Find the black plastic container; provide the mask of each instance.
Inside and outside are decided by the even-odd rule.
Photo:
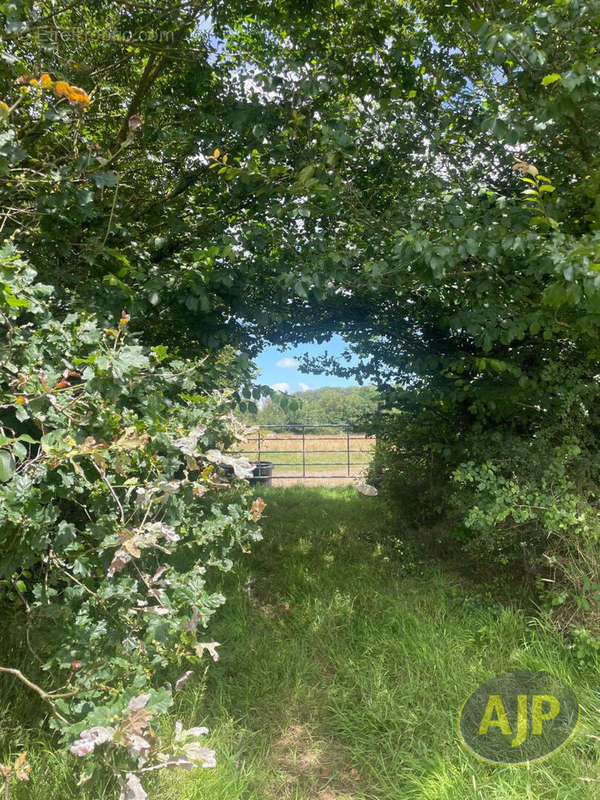
[[[249,478],[249,482],[253,484],[258,484],[266,486],[272,486],[272,475],[274,464],[274,462],[266,461],[259,461],[254,468],[252,477]]]

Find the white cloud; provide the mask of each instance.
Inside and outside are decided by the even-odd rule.
[[[287,368],[296,369],[298,366],[298,362],[296,359],[288,357],[284,357],[277,362],[276,365],[279,368]]]
[[[309,391],[313,388],[307,384],[303,382],[300,382],[299,385],[300,390],[303,392]]]
[[[287,393],[290,393],[291,389],[289,384],[285,382],[279,382],[279,383],[272,384],[270,388],[276,391]]]

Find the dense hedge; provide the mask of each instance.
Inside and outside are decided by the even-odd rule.
[[[206,585],[210,572],[232,568],[231,553],[259,538],[260,503],[250,504],[244,484],[235,479],[249,476],[248,461],[234,460],[221,453],[244,434],[231,412],[231,391],[198,391],[204,362],[171,357],[165,347],[146,348],[128,332],[130,321],[125,311],[112,327],[103,328],[95,317],[81,313],[58,314],[52,301],[52,288],[37,282],[33,269],[8,245],[0,253],[0,599],[21,606],[28,618],[20,633],[47,675],[43,685],[33,687],[49,705],[66,741],[79,756],[110,748],[108,764],[121,781],[124,798],[144,795],[128,793],[127,782],[136,787],[140,772],[161,766],[211,765],[214,757],[196,742],[202,731],[177,732],[167,753],[150,733],[152,718],[170,706],[172,693],[164,684],[168,678],[179,688],[206,653],[218,659],[217,643],[203,641],[202,631],[224,598]],[[39,653],[29,637],[31,630],[48,632]],[[223,463],[234,467],[233,483],[218,470]]]
[[[424,545],[462,565],[482,580],[536,588],[537,596],[565,632],[572,636],[581,658],[597,651],[600,646],[600,518],[600,459],[597,451],[600,390],[598,382],[573,370],[562,372],[562,383],[549,381],[545,412],[539,423],[527,429],[519,419],[490,426],[466,409],[441,412],[440,406],[411,408],[385,415],[373,427],[379,438],[368,478],[388,501],[405,530],[416,532]]]

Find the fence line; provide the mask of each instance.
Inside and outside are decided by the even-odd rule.
[[[370,437],[365,434],[356,435],[350,424],[329,423],[319,424],[279,424],[261,425],[256,431],[256,436],[249,438],[245,447],[236,450],[236,455],[244,455],[258,462],[268,462],[273,464],[273,478],[278,480],[319,479],[346,479],[358,477],[356,469],[363,468],[368,464],[368,460],[358,460],[352,457],[356,454],[369,455],[375,443],[375,437]],[[329,442],[344,442],[344,448],[310,449],[311,442]],[[342,460],[324,460],[312,461],[311,456],[338,453]],[[332,467],[332,474],[310,474],[313,467]],[[298,449],[281,448],[276,445],[284,442],[298,442]],[[340,431],[337,435],[319,436],[317,431],[325,429],[329,432],[332,428]],[[357,441],[366,442],[369,446],[353,448],[350,444]],[[296,460],[281,461],[277,456],[298,456]],[[294,474],[280,474],[280,467],[287,473],[292,468],[297,468]],[[277,430],[282,433],[293,432],[292,436],[277,436]],[[337,470],[334,475],[333,467],[343,466],[343,470]],[[274,432],[265,435],[264,428]]]

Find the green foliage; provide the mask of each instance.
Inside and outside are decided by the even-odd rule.
[[[252,355],[265,341],[289,344],[343,334],[358,358],[358,367],[332,359],[318,365],[378,386],[384,412],[372,425],[381,442],[374,478],[420,523],[446,519],[457,544],[494,565],[537,571],[547,561],[549,603],[595,622],[597,557],[596,530],[600,352],[600,169],[593,143],[600,123],[597,0],[500,3],[364,0],[347,4],[271,2],[212,4],[210,34],[196,23],[204,7],[178,2],[17,3],[2,5],[5,39],[0,71],[6,90],[0,110],[1,231],[55,292],[33,285],[25,264],[8,273],[2,299],[8,368],[5,374],[0,465],[8,589],[42,614],[47,595],[29,595],[32,577],[40,585],[53,556],[83,562],[60,589],[84,610],[63,622],[67,632],[55,669],[65,670],[78,645],[73,631],[81,618],[83,640],[92,653],[97,641],[122,662],[123,674],[140,669],[145,651],[157,666],[190,648],[165,618],[132,611],[122,602],[143,585],[132,573],[137,560],[167,546],[171,528],[194,537],[193,503],[210,504],[214,487],[192,501],[195,479],[172,441],[196,453],[189,432],[206,425],[197,456],[231,440],[213,387],[225,374],[241,385],[250,368],[242,346]],[[164,506],[148,549],[127,534],[119,536],[145,483],[181,484]],[[203,516],[209,539],[232,541],[245,513],[234,497]],[[192,558],[228,565],[228,553],[204,540],[184,550]],[[132,620],[144,647],[125,659],[119,637]],[[183,359],[221,348],[224,353],[204,371]],[[97,599],[79,585],[85,582],[116,617],[115,629],[101,622]],[[179,614],[190,597],[177,581],[166,591]],[[117,547],[130,554],[122,571],[106,577]],[[95,684],[82,669],[70,681],[95,698]],[[88,545],[99,561],[86,564]],[[116,595],[95,587],[100,578]]]
[[[270,224],[240,219],[239,237],[248,250],[268,240],[271,260],[287,268],[280,280],[295,299],[283,308],[287,324],[273,320],[275,340],[323,337],[333,329],[344,336],[359,359],[357,368],[327,358],[316,365],[371,381],[381,390],[384,416],[371,427],[381,441],[379,479],[413,522],[448,520],[456,542],[488,563],[541,574],[561,606],[574,605],[597,631],[595,593],[582,598],[575,586],[594,585],[597,479],[594,446],[598,434],[600,183],[599,162],[591,143],[600,122],[598,95],[597,2],[476,4],[458,2],[444,8],[426,0],[408,5],[370,1],[343,8],[318,3],[285,16],[285,3],[266,8],[228,33],[249,66],[252,52],[269,52],[272,75],[266,75],[257,56],[255,82],[267,92],[277,85],[276,110],[289,100],[288,128],[280,139],[269,131],[268,148],[258,148],[221,174],[232,184],[260,180],[273,199]],[[555,557],[561,565],[555,575],[539,569]],[[264,320],[263,308],[252,319]]]
[[[9,247],[3,247],[0,271],[0,389],[1,423],[0,586],[4,600],[23,605],[29,627],[53,631],[39,655],[47,674],[41,694],[53,711],[68,742],[86,729],[111,728],[110,747],[120,746],[127,759],[112,762],[117,775],[124,775],[151,746],[129,743],[129,712],[146,709],[133,733],[144,736],[152,718],[168,709],[172,694],[160,686],[177,669],[200,664],[205,648],[218,658],[213,644],[201,642],[201,632],[225,598],[209,587],[210,573],[231,569],[231,551],[259,538],[255,514],[241,490],[219,475],[221,451],[240,439],[244,430],[231,414],[232,391],[198,392],[204,367],[200,361],[170,357],[157,348],[147,348],[128,332],[130,320],[124,313],[113,328],[101,328],[94,316],[78,313],[57,314],[51,303],[52,287],[35,282],[35,272]],[[248,474],[248,464],[236,461],[236,474]],[[135,696],[143,696],[140,707],[131,705]],[[177,761],[177,751],[166,760]]]
[[[359,495],[354,488],[291,487],[260,491],[267,503],[263,540],[236,570],[222,575],[221,590],[229,599],[211,626],[215,636],[228,644],[218,665],[205,675],[193,676],[177,695],[171,716],[181,720],[184,728],[210,723],[210,745],[217,753],[217,770],[158,772],[146,788],[152,800],[238,800],[242,797],[292,796],[297,800],[311,800],[326,793],[382,800],[453,800],[481,796],[491,800],[514,800],[526,796],[551,800],[586,797],[581,778],[588,777],[591,787],[600,776],[595,736],[600,735],[600,721],[596,712],[598,656],[581,665],[573,657],[575,650],[537,617],[530,617],[520,596],[500,605],[491,587],[474,588],[434,564],[412,559],[410,549],[392,554],[378,543],[395,529],[380,499]],[[561,753],[527,770],[492,769],[464,752],[456,742],[456,715],[465,699],[482,680],[506,670],[507,663],[515,669],[542,669],[558,676],[576,691],[582,714],[578,735]],[[14,786],[13,800],[39,800],[72,797],[89,800],[107,796],[106,787],[91,780],[78,788],[70,773],[68,755],[50,751],[33,707],[28,731],[21,726],[29,695],[0,681],[0,721],[5,749],[0,761],[14,761],[11,744],[27,747],[31,770],[30,782]],[[159,733],[170,741],[173,732],[164,726]]]
[[[182,719],[195,719],[200,705],[215,722],[213,746],[230,754],[223,770],[210,773],[209,784],[184,774],[175,794],[187,800],[290,793],[299,800],[312,800],[320,791],[381,800],[455,800],[459,798],[510,800],[527,797],[561,800],[581,795],[581,777],[600,778],[595,741],[585,734],[600,735],[596,705],[598,656],[585,665],[578,664],[569,643],[535,617],[530,617],[521,599],[507,590],[501,604],[492,588],[459,581],[441,565],[413,560],[409,541],[403,536],[403,554],[380,547],[381,537],[396,530],[380,498],[361,497],[354,488],[290,487],[261,491],[268,505],[263,540],[237,574],[224,575],[229,601],[216,623],[218,636],[231,635],[227,670],[210,670],[204,692],[200,687],[182,697]],[[512,669],[545,669],[567,681],[575,689],[582,708],[581,728],[575,740],[559,755],[528,770],[491,769],[457,747],[456,720],[459,709],[478,681],[506,670],[508,663]],[[169,796],[168,775],[163,775],[160,788]],[[256,659],[256,653],[270,653],[269,659]],[[247,768],[237,768],[241,755]]]
[[[377,442],[373,459],[369,467],[367,483],[375,485],[392,507],[403,529],[414,528],[422,529],[433,525],[439,518],[444,507],[444,499],[449,489],[448,458],[451,452],[450,442],[441,435],[441,419],[436,415],[422,412],[412,413],[405,410],[396,414],[387,414],[371,427],[377,431]]]
[[[525,412],[510,422],[485,422],[471,410],[416,403],[412,394],[399,412],[386,414],[378,426],[378,443],[369,478],[387,498],[406,527],[416,526],[431,545],[455,559],[456,555],[483,579],[504,575],[508,581],[537,580],[540,598],[565,630],[576,620],[584,621],[591,633],[600,635],[600,597],[596,577],[600,568],[600,530],[597,517],[600,479],[600,462],[597,455],[598,418],[593,412],[599,401],[597,380],[589,381],[584,370],[549,365],[540,377],[548,387],[543,406],[530,408],[532,418]]]

